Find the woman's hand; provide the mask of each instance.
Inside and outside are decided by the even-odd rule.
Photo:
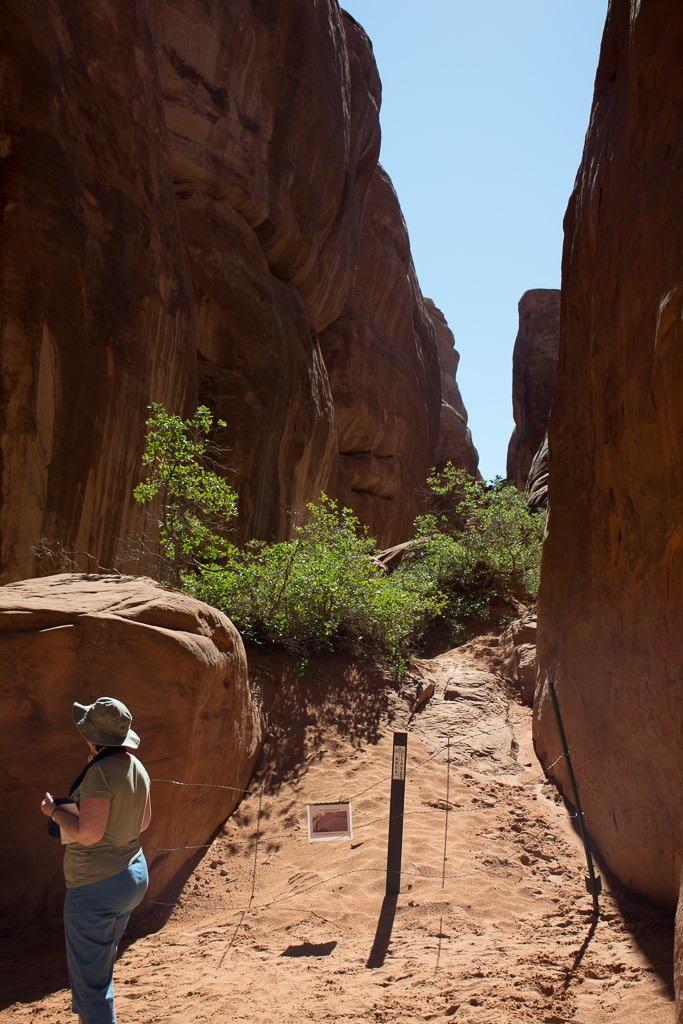
[[[45,816],[51,818],[55,810],[55,804],[54,799],[50,793],[46,792],[40,806],[40,810]]]

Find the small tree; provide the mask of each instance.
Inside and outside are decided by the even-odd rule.
[[[161,404],[153,403],[147,425],[147,437],[142,462],[148,469],[148,477],[134,488],[134,498],[140,505],[149,506],[157,531],[162,558],[161,574],[166,582],[179,585],[182,570],[224,560],[235,550],[225,535],[237,513],[237,494],[217,469],[224,468],[221,462],[222,450],[209,438],[214,425],[212,414],[207,407],[201,405],[191,419],[183,420],[177,415],[169,414]],[[216,426],[225,427],[224,421],[217,421]]]

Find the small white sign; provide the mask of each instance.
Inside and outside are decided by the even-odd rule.
[[[406,772],[406,747],[401,745],[394,746],[393,755],[393,763],[392,780],[404,780]]]
[[[308,818],[309,842],[315,841],[352,838],[352,812],[351,803],[345,802],[332,803],[307,804]]]

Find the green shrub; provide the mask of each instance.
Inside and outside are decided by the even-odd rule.
[[[453,642],[465,640],[468,622],[488,620],[497,605],[511,598],[533,599],[538,583],[544,516],[529,512],[525,496],[499,479],[488,485],[449,465],[429,479],[435,510],[416,521],[416,535],[399,566],[391,573],[378,565],[376,544],[349,509],[322,494],[319,504],[310,504],[292,540],[271,544],[253,540],[240,550],[225,538],[237,511],[237,495],[219,472],[221,451],[211,441],[214,424],[210,411],[202,405],[189,421],[167,413],[159,404],[152,406],[143,461],[149,477],[134,489],[135,500],[152,511],[162,555],[161,577],[164,582],[180,583],[186,591],[224,611],[249,642],[282,648],[300,659],[339,650],[364,653],[398,669],[424,642],[426,634],[435,623],[446,624]]]
[[[493,616],[495,608],[519,600],[527,602],[535,599],[538,590],[541,553],[545,519],[543,513],[531,513],[525,495],[515,487],[497,479],[489,483],[474,478],[449,464],[441,472],[433,472],[428,480],[437,510],[416,520],[416,539],[399,572],[423,574],[430,582],[432,588],[445,596],[442,618],[450,623],[453,639],[464,636],[464,625],[471,620],[485,621]]]
[[[196,573],[183,575],[183,584],[189,592],[226,612],[247,640],[284,649],[300,658],[338,650],[357,651],[363,648],[395,667],[400,667],[421,635],[430,616],[438,614],[441,596],[428,590],[417,581],[400,581],[400,585],[371,559],[377,548],[350,509],[339,509],[337,503],[323,494],[319,505],[309,504],[307,521],[297,527],[295,539],[270,545],[254,541],[241,552],[235,552],[226,567],[202,566]]]

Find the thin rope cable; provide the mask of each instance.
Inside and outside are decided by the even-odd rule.
[[[250,792],[248,788],[240,787],[234,787],[220,784],[196,782],[184,782],[179,780],[151,778],[150,781],[153,783],[164,783],[184,787],[214,788],[247,794]]]
[[[252,907],[248,907],[241,911],[237,909],[233,912],[246,914],[248,910],[259,911],[280,903],[305,895],[315,889],[344,877],[360,873],[375,873],[386,874],[386,868],[363,868],[359,867],[334,874],[328,878],[320,880],[302,889],[290,893],[284,892],[270,900]],[[473,877],[484,874],[502,878],[512,878],[518,881],[522,881],[523,875],[515,871],[494,872],[487,868],[479,868],[469,872],[445,875],[449,879],[457,879]],[[403,870],[402,876],[421,879],[440,879],[442,874],[419,871],[412,872]]]
[[[442,867],[442,880],[441,889],[445,887],[446,864],[447,858],[448,824],[449,820],[450,796],[450,737],[448,741],[447,766],[446,799],[444,834],[443,862]]]
[[[193,782],[186,782],[179,780],[169,779],[151,778],[151,782],[187,787],[216,788],[246,794],[250,794],[250,789],[243,787],[234,787],[215,783]],[[508,721],[492,729],[486,730],[479,730],[461,735],[454,733],[448,734],[448,739],[455,739],[461,742],[483,736],[492,735],[505,729],[528,716],[520,715],[515,718],[513,723]],[[44,782],[44,776],[34,776],[17,779],[10,779],[2,780],[1,786],[24,786],[28,783],[39,782]],[[447,744],[443,744],[427,758],[408,769],[407,774],[413,773],[432,760],[440,753],[447,748]],[[386,776],[349,799],[355,799],[386,781],[391,781],[391,775]],[[276,738],[281,740],[294,730],[289,730]]]
[[[219,835],[211,843],[170,847],[150,847],[146,849],[148,853],[161,852],[165,853],[189,850],[208,849],[221,840],[237,845],[253,843],[256,837],[248,838],[234,838],[224,835]],[[443,811],[449,814],[465,814],[478,812],[480,808],[474,807],[456,808],[448,807],[434,807],[424,810],[409,810],[396,817],[409,817],[428,814]],[[510,789],[520,789],[547,778],[547,772],[566,756],[563,752],[545,771],[524,782],[511,784]],[[389,821],[389,815],[382,815],[365,822],[360,823],[354,822],[354,832],[367,828],[379,822]],[[282,838],[291,838],[290,833],[279,833],[272,837],[269,841]],[[412,770],[422,765],[433,759],[433,755]],[[450,775],[447,781],[447,793],[450,788]],[[569,818],[575,818],[577,814],[570,814]],[[448,743],[444,747],[439,749],[447,749]],[[263,797],[261,791],[260,802]],[[361,795],[366,791],[361,791]]]
[[[232,936],[220,960],[219,967],[221,967],[234,943],[245,917],[250,911],[254,900],[256,885],[257,861],[260,833],[260,825],[262,805],[263,789],[263,781],[259,791],[259,801],[257,813],[256,839],[254,853],[252,872],[252,881],[251,890],[248,903],[239,920],[236,926]]]
[[[480,737],[494,734],[510,727],[509,721],[502,725],[489,730],[480,730],[463,735],[452,733],[446,734],[447,742],[443,744],[439,747],[428,757],[407,769],[406,778],[414,773],[438,756],[442,752],[448,748],[451,738],[459,742]],[[367,792],[388,781],[391,781],[391,775],[387,775],[349,798],[350,801],[356,800]],[[519,720],[527,716],[520,716]]]

